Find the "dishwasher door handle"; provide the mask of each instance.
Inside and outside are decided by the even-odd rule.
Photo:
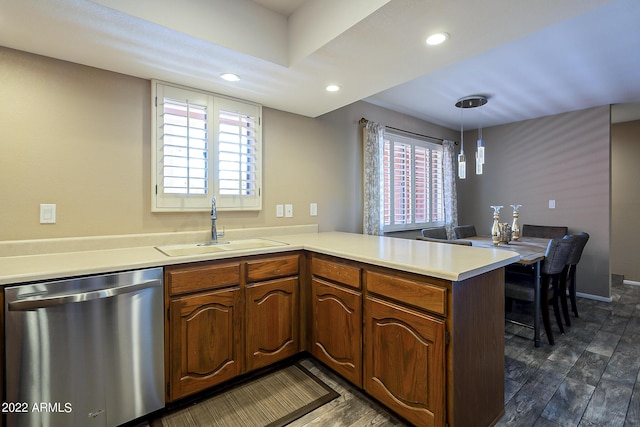
[[[92,291],[49,297],[31,299],[19,300],[8,302],[8,307],[9,311],[26,311],[73,303],[82,302],[104,298],[108,298],[153,287],[157,287],[162,285],[162,281],[158,279],[154,279],[137,283],[120,286],[112,288],[101,289]]]

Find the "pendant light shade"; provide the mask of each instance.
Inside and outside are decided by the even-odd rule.
[[[461,108],[460,112],[461,118],[460,122],[461,124],[461,145],[460,152],[458,156],[458,175],[460,179],[466,179],[466,158],[464,154],[464,132],[463,111]]]
[[[458,175],[460,179],[465,179],[466,177],[466,159],[464,154],[462,150],[458,156]]]
[[[466,158],[464,154],[464,133],[463,110],[471,108],[476,108],[486,104],[488,100],[486,96],[478,95],[473,95],[458,99],[455,106],[461,109],[461,146],[460,153],[458,156],[458,175],[460,179],[466,179]],[[485,161],[485,145],[482,136],[482,125],[480,125],[478,133],[477,148],[475,155],[476,165],[476,174],[480,176],[483,172],[483,168]]]

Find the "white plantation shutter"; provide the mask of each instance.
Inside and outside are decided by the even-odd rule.
[[[431,171],[429,159],[429,150],[424,147],[417,146],[415,149],[414,165],[415,175],[415,223],[426,223],[429,218],[429,210],[431,189],[430,186],[430,173]]]
[[[248,208],[252,207],[256,208],[260,207],[261,176],[260,127],[259,107],[226,99],[219,101],[216,105],[217,127],[217,167],[219,202],[219,206],[223,208],[238,205]]]
[[[161,129],[162,151],[161,161],[163,178],[162,187],[165,193],[184,194],[208,194],[208,159],[207,106],[165,98],[162,106],[163,124]]]
[[[214,194],[218,200],[217,207],[222,210],[261,210],[261,106],[153,81],[153,96],[155,112],[153,117],[152,184],[152,211],[165,211],[208,210],[211,205],[211,198]]]
[[[384,227],[385,231],[420,228],[444,222],[443,174],[442,165],[442,146],[432,143],[386,132],[385,136],[383,184],[384,198]]]
[[[412,147],[410,144],[396,143],[393,146],[393,166],[392,170],[393,180],[393,216],[395,224],[410,224],[412,221],[412,171],[411,163],[412,159]]]

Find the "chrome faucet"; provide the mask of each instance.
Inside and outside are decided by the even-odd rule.
[[[222,243],[229,243],[227,242],[219,242],[217,237],[224,237],[224,226],[222,233],[218,233],[217,230],[216,219],[217,221],[217,214],[216,197],[212,195],[211,212],[211,241],[205,245],[214,245]]]
[[[226,243],[230,242],[221,241],[223,242],[218,241],[218,237],[224,237],[224,226],[223,228],[223,232],[219,234],[217,231],[217,227],[216,223],[217,219],[217,214],[216,197],[212,195],[211,208],[211,215],[210,213],[211,221],[211,240],[207,242],[203,243],[199,243],[198,246],[209,246]]]
[[[217,227],[216,224],[217,216],[216,197],[214,196],[212,197],[211,212],[211,223],[212,221],[211,230],[211,239],[212,243],[217,243],[218,241]]]

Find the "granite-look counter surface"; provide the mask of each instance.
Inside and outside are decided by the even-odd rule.
[[[487,249],[414,240],[337,232],[310,232],[308,227],[298,234],[274,234],[270,232],[251,235],[281,242],[288,245],[256,249],[247,249],[206,254],[169,257],[153,247],[163,243],[150,239],[123,240],[124,247],[119,247],[113,242],[105,247],[95,250],[76,250],[68,248],[50,253],[33,253],[15,256],[4,253],[0,258],[0,285],[4,285],[76,276],[154,267],[200,261],[300,250],[306,250],[391,268],[454,281],[460,281],[509,264],[519,260],[519,255],[515,252],[497,249]]]

